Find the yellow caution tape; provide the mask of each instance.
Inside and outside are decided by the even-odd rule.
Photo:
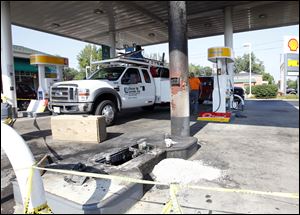
[[[27,182],[27,188],[28,186],[27,194],[24,204],[24,214],[30,213],[29,212],[29,204],[32,188],[32,179],[34,171],[33,167],[32,169],[31,167]]]
[[[8,99],[8,97],[1,94],[1,98],[3,103],[7,103]]]
[[[170,199],[166,204],[163,209],[162,212],[162,214],[169,214],[172,208],[172,200]]]
[[[31,99],[27,99],[21,98],[17,98],[17,100],[33,100]]]
[[[8,124],[6,125],[12,126],[16,120],[17,119],[7,118],[4,120],[3,119],[3,123]]]
[[[47,203],[45,203],[41,205],[32,209],[33,210],[28,210],[27,214],[51,214],[53,213],[51,209],[50,208]]]
[[[133,183],[145,184],[156,185],[165,185],[170,186],[170,199],[165,205],[162,211],[163,214],[169,213],[173,207],[175,213],[182,213],[182,210],[176,196],[180,188],[185,188],[207,190],[211,191],[224,192],[231,192],[248,194],[263,195],[273,196],[286,198],[299,199],[299,193],[292,193],[272,192],[256,191],[252,190],[236,189],[221,188],[211,187],[198,186],[194,185],[182,185],[171,183],[170,185],[169,183],[157,182],[132,178],[123,176],[109,175],[94,173],[81,172],[72,170],[66,170],[46,168],[40,167],[34,165],[30,168],[31,170],[30,176],[28,180],[28,192],[27,199],[25,203],[25,213],[31,212],[40,213],[40,209],[41,210],[47,209],[50,214],[51,210],[46,204],[34,209],[30,211],[28,210],[29,196],[30,198],[33,169],[44,170],[58,173],[74,175],[89,177],[106,179],[113,180],[118,180],[125,181]]]
[[[41,170],[44,170],[52,172],[56,172],[64,174],[76,175],[81,176],[106,179],[114,180],[118,180],[130,182],[135,183],[143,184],[158,185],[170,185],[167,183],[157,182],[145,180],[137,179],[132,178],[123,176],[109,175],[94,173],[81,172],[72,170],[66,170],[52,169],[34,166],[33,167],[33,168]]]
[[[27,194],[24,204],[24,214],[51,214],[52,212],[50,208],[49,207],[46,202],[43,204],[34,208],[30,209],[29,208],[29,203],[31,195],[32,189],[32,180],[34,172],[34,167],[30,168],[30,172],[28,177],[27,186],[28,187]]]
[[[162,211],[162,214],[168,214],[170,213],[172,208],[173,208],[175,213],[180,214],[182,214],[182,210],[178,202],[176,195],[178,193],[179,189],[179,185],[177,184],[171,183],[170,186],[170,200],[167,202]]]
[[[173,208],[175,213],[182,214],[182,211],[177,199],[176,195],[179,190],[179,188],[178,184],[170,184],[170,195]]]
[[[113,179],[142,184],[161,185],[165,185],[170,186],[170,184],[169,183],[159,182],[150,181],[146,180],[136,179],[128,177],[112,175],[106,175],[102,174],[94,173],[81,172],[72,170],[66,170],[52,169],[33,166],[33,168],[41,170],[45,170],[47,171],[60,173],[64,174],[68,174],[81,176],[98,178],[109,179]],[[224,192],[230,192],[243,193],[250,194],[265,195],[269,195],[278,197],[291,198],[299,199],[299,193],[292,193],[272,192],[256,191],[252,190],[236,189],[222,188],[208,187],[192,185],[180,185],[181,188],[185,188],[198,189],[213,191]]]
[[[256,191],[252,190],[240,189],[233,189],[223,188],[207,187],[192,185],[185,185],[187,186],[182,186],[180,187],[185,187],[193,189],[199,189],[212,191],[225,192],[231,192],[249,194],[264,195],[271,196],[287,198],[299,199],[299,193],[290,193],[274,192]]]

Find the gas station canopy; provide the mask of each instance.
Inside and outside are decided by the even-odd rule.
[[[121,49],[126,45],[131,45],[134,43],[141,45],[149,45],[168,42],[168,1],[55,1],[11,1],[11,18],[12,24],[79,40],[96,44],[109,44],[111,31],[116,33],[116,48]],[[233,33],[277,27],[299,24],[299,1],[187,1],[187,12],[188,34],[188,39],[220,35],[224,34],[224,7],[232,6]]]

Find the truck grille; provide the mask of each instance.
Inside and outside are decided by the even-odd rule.
[[[56,87],[51,87],[50,93],[51,97],[50,99],[51,101],[55,101],[62,102],[60,101],[71,102],[76,102],[77,100],[77,94],[78,92],[77,87],[73,86],[60,86]]]

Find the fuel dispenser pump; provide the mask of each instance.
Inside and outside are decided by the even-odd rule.
[[[201,112],[198,118],[198,120],[206,121],[210,121],[229,122],[230,118],[230,112],[226,112],[230,107],[231,102],[233,98],[233,85],[231,82],[231,78],[228,73],[227,66],[228,63],[232,63],[234,62],[233,58],[232,49],[228,47],[214,47],[208,49],[208,60],[216,64],[216,68],[213,72],[214,81],[214,85],[212,98],[213,98],[212,112]]]
[[[54,56],[39,54],[35,54],[30,56],[30,64],[34,65],[38,65],[39,80],[38,95],[38,100],[50,99],[49,98],[49,93],[50,85],[55,81],[62,81],[63,79],[63,73],[62,75],[63,67],[68,67],[68,59],[66,58]],[[46,78],[45,75],[45,66],[56,66],[56,78]]]

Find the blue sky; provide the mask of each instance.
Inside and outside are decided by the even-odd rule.
[[[262,60],[265,66],[266,72],[272,74],[276,81],[279,80],[280,64],[280,56],[283,52],[283,36],[299,36],[299,25],[290,26],[249,32],[237,33],[234,34],[234,48],[235,56],[241,56],[249,50],[242,44],[250,42],[252,45],[252,50],[258,59]],[[78,68],[78,63],[76,57],[78,54],[84,47],[87,43],[46,33],[36,31],[16,26],[12,26],[12,37],[14,45],[20,45],[54,55],[58,55],[69,58],[69,66],[73,68]],[[197,65],[206,66],[213,66],[207,59],[207,49],[211,47],[220,46],[224,46],[224,35],[197,39],[189,40],[188,44],[189,62]],[[164,51],[166,54],[166,58],[168,61],[168,43],[163,44],[143,47],[145,54],[156,53],[162,54]]]

